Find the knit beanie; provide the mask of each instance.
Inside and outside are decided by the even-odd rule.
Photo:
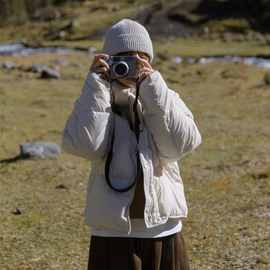
[[[115,55],[122,52],[131,51],[137,51],[142,52],[146,54],[150,57],[150,63],[153,59],[153,49],[152,42],[150,38],[149,34],[145,28],[140,24],[136,22],[129,19],[124,19],[119,22],[110,28],[106,35],[102,53],[110,55]]]

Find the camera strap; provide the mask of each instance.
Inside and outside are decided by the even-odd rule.
[[[140,84],[138,81],[139,77],[136,82],[136,95],[133,106],[134,120],[135,118],[134,125],[134,130],[137,142],[137,174],[134,181],[133,181],[131,185],[126,188],[122,189],[118,189],[112,186],[109,175],[111,161],[113,156],[113,147],[115,135],[115,111],[114,113],[115,106],[115,92],[112,88],[112,84],[111,83],[112,97],[112,111],[114,112],[113,126],[113,130],[110,149],[108,153],[106,162],[105,167],[105,178],[107,183],[110,188],[117,192],[126,192],[132,189],[135,185],[138,178],[140,174],[141,169],[141,165],[138,148],[139,141],[139,137],[140,127],[139,129],[140,122],[137,110],[138,99],[139,93]]]

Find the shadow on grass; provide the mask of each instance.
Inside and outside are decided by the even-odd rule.
[[[17,160],[30,158],[30,155],[29,157],[27,156],[23,156],[19,155],[13,158],[8,159],[0,160],[0,163],[12,163],[17,161]]]

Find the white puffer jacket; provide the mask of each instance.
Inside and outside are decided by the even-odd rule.
[[[155,71],[141,83],[138,107],[139,115],[141,121],[140,130],[139,150],[144,179],[144,188],[146,201],[144,213],[145,224],[149,228],[164,224],[170,218],[187,217],[187,208],[182,181],[180,175],[177,161],[189,153],[201,143],[201,136],[193,120],[193,116],[177,93],[169,89],[159,72]],[[93,163],[87,189],[87,199],[85,211],[85,218],[86,224],[92,227],[110,230],[116,230],[127,233],[131,230],[129,211],[129,207],[133,199],[135,188],[123,193],[113,191],[107,184],[105,178],[105,167],[106,159],[110,146],[113,124],[113,114],[111,108],[111,96],[109,83],[100,78],[95,73],[89,73],[84,84],[81,97],[76,101],[74,109],[66,125],[62,138],[62,147],[68,153],[89,159]],[[137,144],[134,132],[130,129],[130,122],[134,124],[132,108],[135,97],[135,89],[126,89],[115,80],[113,84],[116,94],[116,101],[118,106],[123,107],[122,117],[115,115],[115,135],[113,153],[114,153],[110,168],[110,178],[113,186],[122,189],[130,185],[135,178],[137,172],[136,167],[136,158]]]

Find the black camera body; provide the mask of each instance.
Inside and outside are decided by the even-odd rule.
[[[110,67],[110,75],[111,79],[126,78],[134,78],[137,72],[137,68],[138,64],[137,60],[135,56],[109,56],[109,57],[102,58],[107,62]]]

